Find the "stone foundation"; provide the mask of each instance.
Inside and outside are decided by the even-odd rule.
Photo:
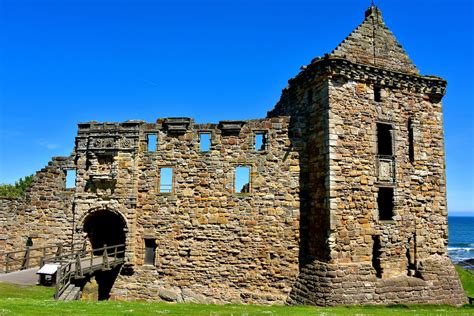
[[[438,304],[461,305],[467,303],[459,278],[449,258],[442,256],[435,255],[420,262],[416,276],[399,275],[387,278],[377,278],[375,272],[370,263],[364,264],[332,264],[316,261],[304,265],[295,283],[287,303],[294,305],[300,304],[326,306],[368,304],[366,305],[395,304]]]

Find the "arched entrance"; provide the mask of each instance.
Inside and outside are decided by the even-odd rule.
[[[91,245],[93,249],[101,248],[105,245],[110,246],[122,244],[125,244],[126,240],[126,222],[120,214],[106,209],[99,209],[88,214],[83,221],[83,231],[86,233]],[[110,296],[110,292],[115,281],[119,273],[121,266],[118,266],[108,271],[95,271],[94,276],[98,285],[98,300],[107,300]],[[94,255],[102,255],[104,251],[97,251]],[[118,255],[124,257],[123,252]]]
[[[114,212],[104,209],[98,210],[91,213],[84,219],[84,223],[83,230],[87,235],[93,249],[101,248],[105,245],[109,246],[121,244],[125,244],[125,238],[126,240],[125,232],[126,226],[122,216]]]

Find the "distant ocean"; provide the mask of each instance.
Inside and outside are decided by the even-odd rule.
[[[458,263],[464,261],[468,259],[474,259],[474,217],[455,217],[449,216],[448,219],[449,236],[448,245],[448,253],[451,259],[454,263]]]

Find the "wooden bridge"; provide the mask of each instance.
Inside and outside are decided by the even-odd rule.
[[[88,250],[83,244],[56,244],[43,247],[33,247],[20,250],[0,253],[0,269],[4,274],[0,276],[0,281],[3,279],[14,283],[15,278],[27,278],[31,279],[31,274],[37,271],[46,264],[53,264],[57,266],[55,299],[66,300],[77,299],[80,295],[80,289],[74,285],[75,281],[80,280],[92,275],[95,271],[106,271],[124,263],[125,244],[122,244],[109,246],[105,245],[101,248],[91,249]],[[24,271],[22,274],[17,271]]]

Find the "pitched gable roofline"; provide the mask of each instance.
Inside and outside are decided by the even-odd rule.
[[[374,4],[365,11],[365,18],[361,24],[344,40],[331,52],[330,56],[344,58],[355,63],[364,64],[384,68],[388,70],[410,74],[419,74],[419,71],[410,59],[391,31],[387,27],[382,18],[381,12]]]

